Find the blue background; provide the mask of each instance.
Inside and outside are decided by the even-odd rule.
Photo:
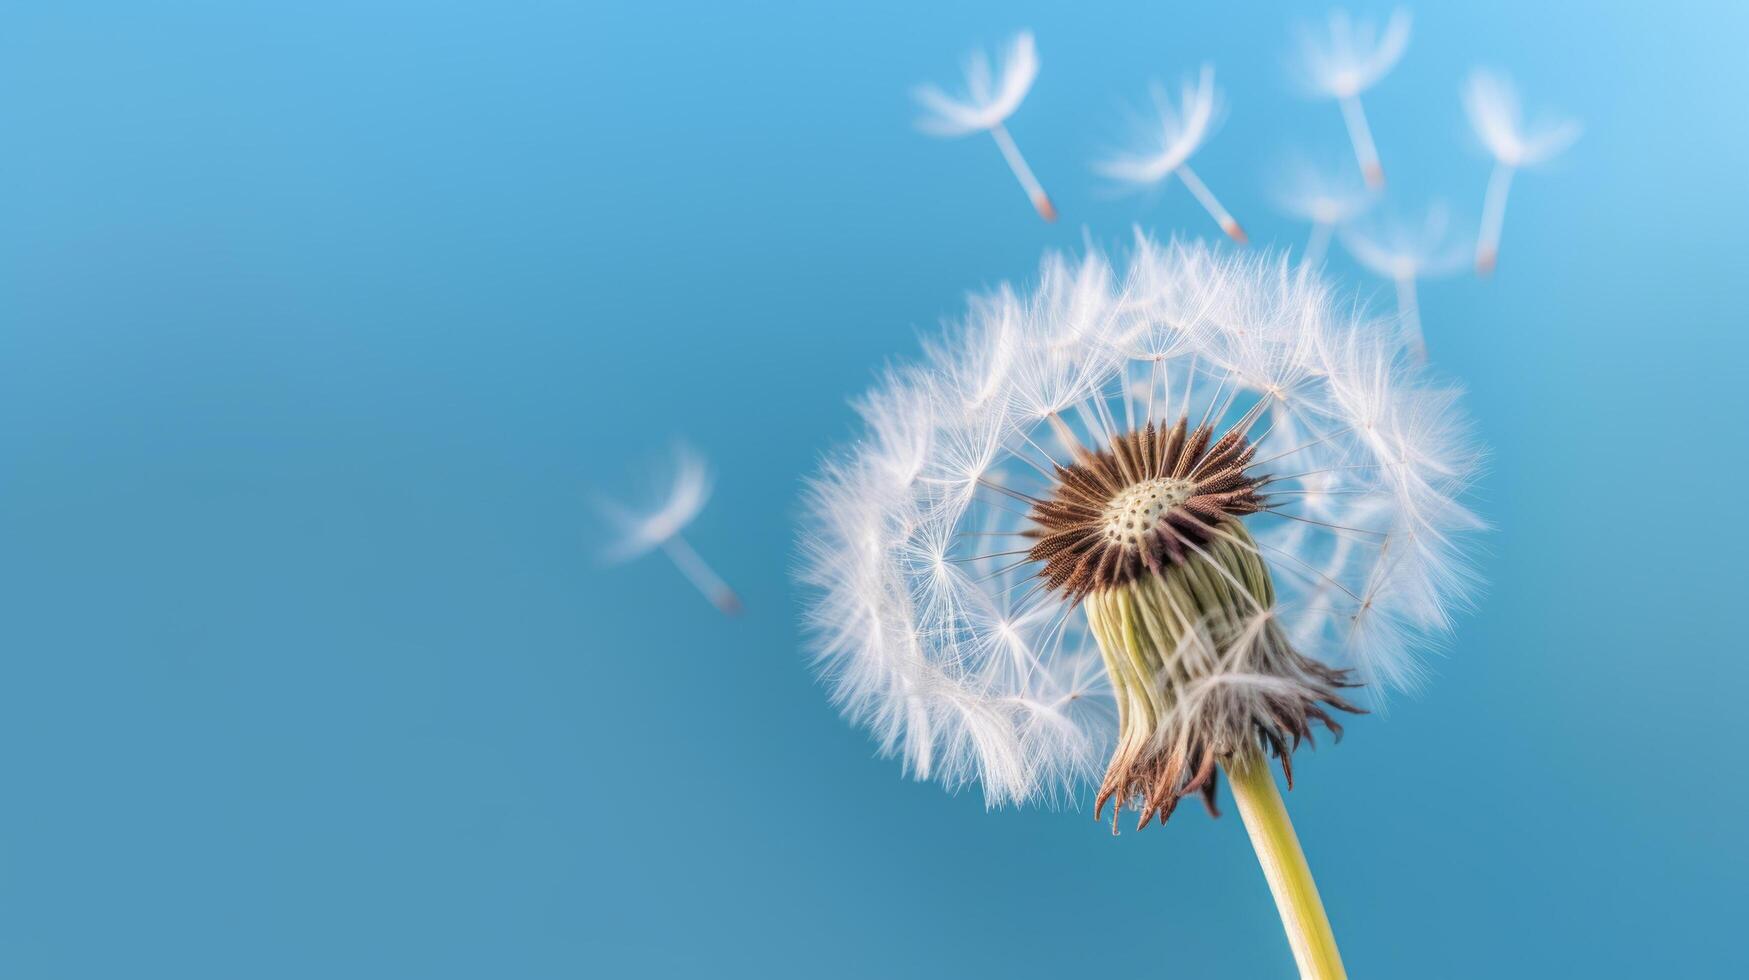
[[[1131,225],[1202,236],[1215,230],[1179,186],[1151,198],[1106,196],[1087,167],[1152,77],[1170,81],[1210,58],[1231,110],[1196,167],[1258,241],[1299,246],[1306,230],[1270,210],[1267,174],[1293,147],[1345,151],[1337,109],[1291,95],[1282,63],[1301,4],[939,5],[428,3],[8,3],[0,27],[0,974],[19,977],[1087,976],[1287,977],[1292,963],[1239,822],[1187,811],[1167,829],[1113,838],[1085,812],[985,812],[978,796],[910,782],[836,717],[805,665],[791,567],[800,482],[824,449],[855,432],[847,401],[981,286],[1030,276],[1043,248],[1123,243]],[[1572,152],[1515,185],[1498,275],[1427,284],[1424,316],[1436,364],[1462,381],[1493,460],[1475,503],[1498,528],[1484,542],[1489,595],[1436,664],[1436,683],[1303,760],[1292,806],[1353,974],[1361,977],[1745,975],[1742,595],[1745,315],[1745,6],[1482,2],[1424,5],[1405,61],[1366,101],[1398,206],[1443,196],[1472,221],[1489,170],[1459,111],[1457,82],[1473,64],[1507,68],[1535,105],[1568,109],[1589,127]],[[690,536],[747,600],[742,619],[723,620],[659,557],[604,570],[590,495],[617,492],[676,435],[713,457],[720,490]],[[987,139],[938,142],[911,131],[910,85],[953,78],[963,52],[1028,25],[1037,31],[1044,70],[1010,128],[1061,208],[1058,226],[1036,220]],[[1338,257],[1333,271],[1388,310],[1391,292]]]

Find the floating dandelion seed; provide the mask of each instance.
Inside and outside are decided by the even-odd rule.
[[[1537,165],[1561,153],[1579,137],[1582,127],[1575,121],[1566,119],[1542,120],[1530,127],[1522,119],[1519,101],[1511,82],[1502,75],[1476,69],[1467,79],[1462,93],[1464,106],[1474,130],[1496,160],[1486,193],[1475,259],[1477,273],[1487,275],[1495,266],[1510,184],[1516,169]]]
[[[1332,10],[1321,33],[1306,27],[1301,31],[1299,69],[1304,87],[1316,96],[1338,99],[1359,165],[1369,186],[1376,188],[1384,186],[1385,178],[1359,96],[1383,78],[1399,61],[1409,42],[1411,22],[1407,10],[1394,10],[1382,29],[1372,21],[1353,21],[1345,10]]]
[[[1301,260],[1306,266],[1316,267],[1323,263],[1334,230],[1362,213],[1374,203],[1377,196],[1350,176],[1346,169],[1339,173],[1299,160],[1286,167],[1276,193],[1277,204],[1285,213],[1310,223],[1312,228]]]
[[[1448,210],[1441,202],[1431,205],[1421,221],[1412,222],[1395,215],[1345,227],[1340,234],[1345,247],[1356,260],[1375,274],[1392,280],[1396,288],[1399,314],[1414,354],[1419,360],[1426,360],[1426,347],[1418,305],[1417,286],[1420,280],[1450,274],[1463,268],[1469,245],[1453,231]]]
[[[673,470],[666,482],[665,498],[661,506],[652,512],[641,513],[609,500],[599,500],[600,510],[619,528],[619,540],[602,556],[610,563],[624,562],[660,548],[699,591],[725,614],[738,614],[742,607],[738,597],[682,536],[682,532],[703,509],[711,493],[711,480],[708,467],[702,458],[685,446],[676,446],[673,452]]]
[[[1478,524],[1459,502],[1477,463],[1453,390],[1433,386],[1404,354],[1401,333],[1343,312],[1320,277],[1283,259],[1223,256],[1201,245],[1158,245],[1142,237],[1122,279],[1100,258],[1047,258],[1031,295],[1004,288],[974,301],[967,319],[915,367],[896,370],[860,405],[868,435],[828,461],[809,487],[803,577],[816,591],[808,614],[820,666],[838,704],[916,777],[980,785],[989,806],[1057,798],[1093,786],[1096,818],[1108,803],[1163,823],[1183,797],[1200,795],[1213,811],[1218,771],[1226,772],[1305,977],[1341,976],[1336,946],[1265,757],[1275,755],[1291,783],[1290,755],[1317,725],[1337,732],[1336,713],[1356,710],[1355,683],[1400,687],[1418,680],[1414,642],[1444,632],[1473,584],[1460,542]]]
[[[1040,68],[1032,33],[1023,31],[1011,41],[1007,55],[1000,65],[999,79],[993,76],[990,60],[982,50],[972,53],[965,66],[966,94],[961,98],[952,97],[935,85],[918,86],[912,94],[927,112],[916,123],[922,131],[942,137],[956,137],[986,130],[992,135],[1015,177],[1028,195],[1039,215],[1048,222],[1056,220],[1057,211],[1003,124],[1024,100]]]
[[[1175,106],[1166,90],[1156,84],[1151,88],[1156,115],[1137,126],[1143,147],[1133,152],[1116,154],[1095,164],[1095,171],[1110,178],[1138,185],[1156,185],[1176,174],[1225,233],[1241,244],[1247,241],[1244,231],[1187,163],[1211,132],[1219,106],[1219,96],[1214,84],[1212,66],[1204,65],[1197,79],[1183,83],[1180,102]]]

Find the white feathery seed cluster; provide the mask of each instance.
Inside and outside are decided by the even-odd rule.
[[[1275,580],[1276,604],[1263,612],[1308,656],[1354,671],[1372,689],[1413,685],[1420,675],[1414,648],[1445,631],[1474,586],[1462,539],[1479,524],[1460,502],[1479,462],[1453,389],[1431,381],[1409,354],[1399,332],[1342,303],[1312,271],[1277,257],[1236,257],[1196,244],[1160,244],[1139,235],[1126,268],[1114,269],[1103,257],[1047,257],[1032,291],[1004,287],[972,299],[967,315],[915,365],[892,370],[859,405],[867,432],[826,462],[807,493],[811,524],[803,543],[803,578],[815,591],[808,614],[818,660],[838,704],[913,775],[956,787],[977,781],[989,806],[1061,799],[1098,778],[1114,746],[1116,718],[1102,656],[1073,603],[1041,587],[1027,500],[1046,496],[1056,465],[1149,422],[1247,426],[1269,508],[1244,520]],[[1184,692],[1189,711],[1217,686],[1227,706],[1274,681],[1213,665],[1201,689]]]

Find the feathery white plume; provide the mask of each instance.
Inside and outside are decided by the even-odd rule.
[[[603,553],[603,560],[612,563],[625,562],[660,548],[697,589],[723,612],[732,615],[741,609],[739,598],[684,539],[681,533],[703,509],[711,494],[711,476],[705,460],[687,446],[677,445],[673,449],[672,470],[663,481],[660,506],[648,511],[639,511],[604,498],[597,501],[601,513],[618,529],[618,540]]]
[[[817,659],[838,704],[913,775],[956,786],[977,781],[990,806],[1058,798],[1097,779],[1118,738],[1113,687],[1086,618],[1040,575],[1038,505],[1068,465],[1126,432],[1196,420],[1249,438],[1266,504],[1245,518],[1249,550],[1275,570],[1274,601],[1245,625],[1257,638],[1288,636],[1310,655],[1356,672],[1367,684],[1405,685],[1418,678],[1414,646],[1445,631],[1472,584],[1461,540],[1477,523],[1460,502],[1478,461],[1452,391],[1432,383],[1406,354],[1401,333],[1351,312],[1314,272],[1277,257],[1235,258],[1196,244],[1159,244],[1139,236],[1126,269],[1116,271],[1101,257],[1044,259],[1038,286],[1027,293],[1004,287],[974,299],[965,320],[915,366],[894,371],[860,405],[868,435],[828,458],[808,488],[801,577],[814,590],[808,613]],[[1181,720],[1217,724],[1299,690],[1298,676],[1277,681],[1248,672],[1240,643],[1227,659],[1187,655],[1201,678],[1182,690]]]
[[[1448,275],[1462,268],[1468,252],[1468,243],[1453,230],[1448,207],[1435,201],[1419,221],[1411,221],[1393,213],[1346,226],[1340,234],[1344,246],[1359,263],[1377,275],[1391,280],[1396,287],[1399,313],[1413,353],[1425,361],[1426,350],[1417,297],[1417,283],[1423,279]]]
[[[1298,68],[1302,84],[1309,94],[1339,100],[1355,153],[1368,185],[1376,188],[1384,185],[1384,174],[1359,96],[1385,76],[1400,59],[1410,40],[1411,21],[1407,10],[1397,9],[1382,27],[1373,22],[1353,19],[1345,10],[1332,10],[1321,32],[1305,27],[1301,29]]]
[[[1495,265],[1511,179],[1518,168],[1538,165],[1566,150],[1581,134],[1581,125],[1572,119],[1544,119],[1531,126],[1524,122],[1515,88],[1505,76],[1477,68],[1466,80],[1462,93],[1464,107],[1476,134],[1496,160],[1487,189],[1475,259],[1477,271],[1486,276]]]
[[[1212,131],[1220,105],[1211,65],[1203,65],[1196,79],[1184,81],[1177,105],[1159,84],[1150,87],[1155,115],[1136,127],[1141,144],[1135,151],[1116,153],[1094,164],[1094,170],[1104,176],[1135,185],[1156,185],[1176,174],[1227,235],[1243,244],[1247,239],[1242,229],[1187,163]]]
[[[1523,119],[1519,100],[1511,81],[1501,74],[1479,69],[1470,73],[1463,90],[1463,104],[1476,133],[1498,162],[1511,167],[1526,167],[1542,163],[1566,149],[1580,136],[1582,129],[1577,121],[1563,118],[1539,120],[1535,125],[1528,125]]]
[[[1003,124],[1020,106],[1036,77],[1039,65],[1033,34],[1023,30],[1012,40],[998,72],[993,72],[990,59],[981,49],[968,57],[965,69],[966,92],[961,96],[952,96],[936,85],[923,85],[913,89],[913,96],[926,112],[917,121],[918,129],[940,137],[958,137],[986,130],[993,136],[1010,168],[1042,218],[1049,222],[1056,219],[1055,208]]]
[[[1334,230],[1367,210],[1376,201],[1376,195],[1344,169],[1340,172],[1316,166],[1302,158],[1291,163],[1283,169],[1275,194],[1278,207],[1284,212],[1312,224],[1312,229],[1302,259],[1309,266],[1321,266]]]

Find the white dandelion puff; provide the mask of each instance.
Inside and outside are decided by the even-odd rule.
[[[652,510],[638,510],[604,498],[596,501],[601,512],[615,527],[619,537],[601,556],[609,563],[625,562],[660,548],[683,574],[708,599],[724,614],[735,615],[742,609],[739,598],[681,535],[707,504],[712,490],[710,469],[702,457],[690,448],[679,444],[672,449],[672,471],[665,476],[659,495],[660,504]]]
[[[1449,210],[1443,203],[1434,202],[1419,220],[1411,220],[1396,214],[1387,214],[1348,225],[1339,233],[1344,246],[1357,261],[1375,274],[1393,281],[1396,289],[1399,317],[1409,339],[1411,351],[1418,359],[1425,360],[1426,347],[1418,304],[1417,287],[1421,280],[1453,274],[1464,266],[1469,252],[1469,243],[1453,228]]]
[[[1322,264],[1335,229],[1357,217],[1373,205],[1378,195],[1350,175],[1351,171],[1317,166],[1302,158],[1293,161],[1280,172],[1275,192],[1276,204],[1284,213],[1309,223],[1312,227],[1302,258],[1304,264],[1314,267]]]
[[[1247,241],[1244,231],[1187,163],[1211,133],[1220,110],[1220,96],[1214,84],[1213,66],[1204,65],[1195,79],[1183,82],[1177,103],[1158,83],[1151,87],[1154,114],[1135,125],[1139,145],[1135,150],[1115,153],[1095,163],[1094,171],[1109,178],[1134,185],[1154,186],[1176,174],[1225,233],[1241,244]]]
[[[869,436],[831,459],[809,488],[804,578],[817,589],[810,612],[820,657],[841,700],[923,775],[939,775],[950,754],[961,754],[948,770],[982,782],[991,803],[1020,802],[1068,790],[1097,773],[1023,744],[1017,726],[1003,748],[956,730],[972,704],[1033,706],[1110,690],[1077,656],[1095,651],[1085,626],[1040,576],[1044,563],[1029,556],[1040,527],[1029,502],[1044,499],[1061,466],[1151,423],[1163,431],[1178,419],[1246,433],[1269,484],[1258,492],[1272,502],[1245,522],[1276,576],[1273,616],[1316,643],[1318,655],[1388,687],[1413,673],[1410,647],[1422,634],[1443,632],[1469,588],[1460,536],[1477,525],[1459,500],[1475,471],[1476,455],[1450,390],[1431,385],[1404,356],[1403,337],[1386,322],[1360,319],[1319,280],[1278,259],[1225,257],[1200,246],[1141,240],[1121,275],[1096,255],[1079,262],[1046,258],[1041,289],[1026,294],[1004,287],[975,299],[967,316],[918,368],[893,371],[861,405]],[[1349,641],[1354,621],[1369,601],[1400,621],[1391,644]],[[1110,747],[1112,718],[1093,716],[1080,740]],[[986,775],[978,760],[1003,763]]]
[[[1018,109],[1036,78],[1039,62],[1032,33],[1023,30],[1012,39],[998,71],[993,71],[989,56],[979,49],[968,57],[965,67],[965,94],[954,96],[935,85],[923,85],[913,89],[913,96],[925,111],[916,124],[921,131],[941,137],[956,137],[988,131],[997,143],[1003,157],[1042,219],[1055,222],[1058,213],[1005,127],[1006,120]]]
[[[1469,74],[1462,91],[1462,101],[1474,131],[1496,161],[1486,191],[1475,259],[1477,273],[1485,275],[1491,272],[1496,262],[1510,184],[1517,169],[1538,165],[1561,153],[1579,137],[1582,128],[1576,120],[1549,117],[1528,125],[1523,119],[1518,96],[1511,82],[1503,75],[1479,69]]]
[[[1383,78],[1398,63],[1410,40],[1411,20],[1407,11],[1398,8],[1382,26],[1372,21],[1353,19],[1344,9],[1331,11],[1321,31],[1306,26],[1301,29],[1297,67],[1303,87],[1315,96],[1338,100],[1357,160],[1368,185],[1375,188],[1384,186],[1384,173],[1359,96]]]
[[[980,787],[988,806],[1069,799],[1092,788],[1096,817],[1107,803],[1162,823],[1183,797],[1200,796],[1213,811],[1217,774],[1226,771],[1305,976],[1340,976],[1340,957],[1264,756],[1275,755],[1292,785],[1291,754],[1319,725],[1337,733],[1336,712],[1357,710],[1350,689],[1410,686],[1420,678],[1416,649],[1446,633],[1476,585],[1464,540],[1479,524],[1462,503],[1479,458],[1452,390],[1431,384],[1398,331],[1339,302],[1314,269],[1277,257],[1225,256],[1204,246],[1139,240],[1122,271],[1101,258],[1046,257],[1035,290],[1001,287],[972,301],[967,317],[915,367],[893,370],[860,404],[868,434],[828,458],[807,489],[800,577],[812,589],[807,618],[817,662],[836,703],[915,778]]]

